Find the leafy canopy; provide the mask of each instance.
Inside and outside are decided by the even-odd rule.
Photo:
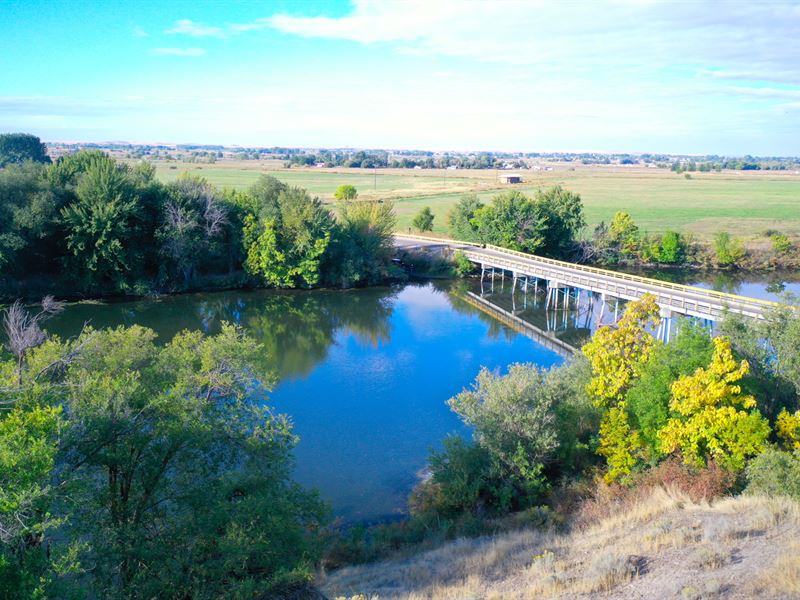
[[[429,206],[425,206],[417,213],[412,221],[412,225],[421,232],[427,232],[432,231],[433,228],[434,216]]]
[[[714,338],[714,351],[710,365],[706,368],[698,368],[694,374],[682,377],[672,385],[672,398],[669,408],[679,416],[671,418],[659,434],[664,452],[669,453],[679,448],[686,462],[702,466],[711,458],[732,469],[739,470],[744,467],[746,457],[757,455],[764,446],[770,431],[768,421],[755,409],[756,401],[753,396],[743,394],[739,381],[750,371],[747,361],[735,362],[729,339],[722,337]]]

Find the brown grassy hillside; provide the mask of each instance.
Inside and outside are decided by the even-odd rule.
[[[329,598],[390,599],[518,599],[551,598],[691,599],[720,598],[800,598],[800,504],[790,499],[740,496],[711,503],[694,503],[681,494],[658,490],[623,513],[588,525],[566,536],[529,530],[483,538],[454,541],[438,549],[409,558],[341,569],[320,578],[319,584]]]

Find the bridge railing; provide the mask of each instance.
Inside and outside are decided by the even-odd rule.
[[[485,248],[507,255],[516,256],[529,261],[553,266],[563,270],[576,271],[597,276],[634,283],[644,286],[653,287],[674,291],[684,295],[697,298],[717,300],[720,304],[730,306],[737,305],[752,308],[754,313],[759,314],[765,309],[777,307],[779,304],[770,301],[719,292],[712,290],[668,282],[650,278],[547,258],[492,245],[419,235],[394,234],[399,238],[432,242],[450,246],[467,246],[475,248]],[[675,308],[684,308],[680,304],[670,301],[669,305]],[[628,295],[639,295],[639,290],[630,290]],[[480,255],[476,255],[476,260],[480,262]],[[509,267],[514,267],[513,263],[508,263]]]

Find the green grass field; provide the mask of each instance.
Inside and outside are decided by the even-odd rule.
[[[186,170],[202,176],[219,187],[247,188],[264,172],[291,184],[303,187],[327,201],[332,200],[337,185],[348,183],[358,187],[360,197],[367,199],[381,198],[394,200],[398,216],[398,229],[407,230],[414,215],[422,206],[430,206],[435,215],[435,232],[444,233],[446,229],[446,216],[451,206],[465,193],[474,192],[486,201],[500,191],[513,188],[528,193],[557,184],[581,194],[588,223],[593,226],[603,220],[608,222],[616,211],[624,210],[630,213],[642,230],[655,233],[671,229],[687,231],[706,239],[721,229],[746,237],[757,236],[767,229],[774,229],[800,237],[800,173],[757,172],[695,173],[691,179],[660,169],[608,167],[556,167],[554,171],[524,172],[525,183],[516,186],[498,185],[495,171],[456,171],[379,170],[371,173],[357,170],[278,169],[276,165],[249,162],[215,165],[158,165],[157,175],[164,181],[173,180]]]

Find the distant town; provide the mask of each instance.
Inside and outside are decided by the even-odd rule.
[[[441,151],[343,148],[250,147],[198,144],[139,144],[123,142],[47,142],[48,150],[53,158],[85,149],[101,149],[120,159],[143,159],[154,161],[211,164],[223,161],[263,160],[282,161],[284,167],[349,168],[447,169],[552,170],[554,164],[574,163],[584,165],[637,165],[680,172],[705,172],[727,170],[800,170],[800,157],[693,155],[646,153],[497,152],[483,151]]]

